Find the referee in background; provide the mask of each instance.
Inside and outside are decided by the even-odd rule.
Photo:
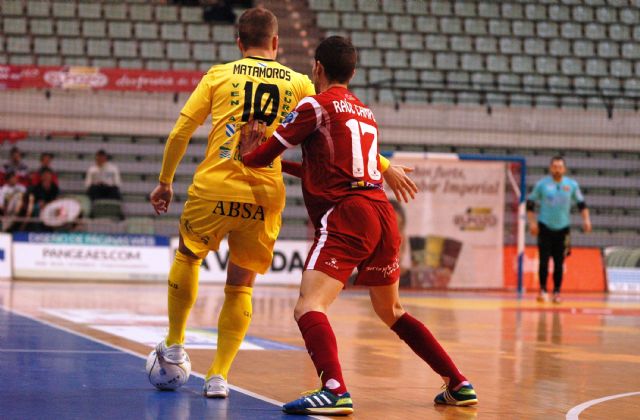
[[[576,203],[583,220],[583,229],[585,233],[590,232],[592,228],[588,209],[578,184],[575,180],[565,177],[566,167],[564,158],[560,156],[554,156],[551,160],[549,170],[550,174],[537,182],[527,200],[527,214],[531,235],[538,236],[540,292],[537,299],[540,303],[549,301],[547,290],[548,262],[550,256],[554,262],[554,269],[553,278],[554,282],[553,303],[560,303],[560,292],[563,276],[563,268],[564,258],[570,254],[570,213],[572,202]],[[540,209],[536,220],[535,213],[536,203],[539,204]]]

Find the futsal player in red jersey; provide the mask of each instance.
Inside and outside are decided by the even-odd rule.
[[[302,166],[290,163],[283,165],[283,170],[301,176],[305,204],[315,229],[314,243],[306,260],[300,288],[300,297],[293,312],[308,350],[322,383],[321,388],[283,406],[284,411],[291,414],[349,414],[353,412],[353,404],[342,375],[335,336],[326,314],[328,308],[342,290],[354,268],[359,268],[355,284],[368,286],[372,305],[377,315],[419,356],[445,380],[445,389],[435,397],[435,403],[462,406],[477,404],[477,396],[472,386],[426,327],[402,308],[398,293],[400,239],[394,210],[384,191],[377,144],[378,129],[373,113],[348,90],[347,85],[354,74],[357,53],[348,39],[334,36],[324,40],[316,49],[313,77],[317,95],[302,99],[272,136],[261,145],[263,130],[259,122],[253,122],[243,129],[241,150],[245,167],[264,167],[288,148],[301,144],[303,153]],[[412,195],[416,192],[414,184],[408,191]]]

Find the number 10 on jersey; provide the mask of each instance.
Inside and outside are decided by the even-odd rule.
[[[278,114],[280,103],[280,96],[278,86],[274,84],[260,83],[258,84],[254,95],[253,86],[253,82],[246,82],[244,89],[244,103],[243,108],[242,121],[247,122],[251,117],[253,111],[253,119],[263,121],[269,126],[274,122]]]

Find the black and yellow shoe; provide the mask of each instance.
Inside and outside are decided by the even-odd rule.
[[[445,386],[443,387],[444,391],[437,395],[433,401],[437,404],[443,404],[457,406],[468,406],[478,404],[477,396],[472,384],[462,386],[459,390],[455,391],[449,389]]]

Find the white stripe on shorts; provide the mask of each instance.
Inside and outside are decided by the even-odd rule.
[[[320,252],[324,245],[326,241],[328,236],[327,225],[328,217],[334,209],[334,206],[325,213],[321,220],[320,235],[317,245],[313,251],[307,267],[308,270],[314,269],[316,263],[319,256]]]

